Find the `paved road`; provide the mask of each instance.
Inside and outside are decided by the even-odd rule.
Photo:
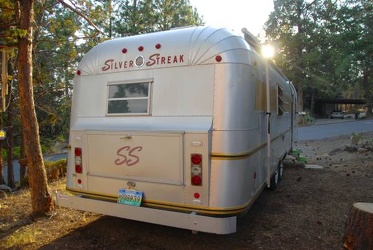
[[[44,161],[56,161],[63,158],[67,158],[67,154],[66,153],[62,153],[60,154],[55,154],[44,156]],[[13,163],[13,169],[15,182],[18,182],[20,179],[20,167],[19,162],[18,160],[14,160]],[[8,177],[7,170],[7,164],[5,164],[4,168],[4,172],[5,182],[7,182],[7,175]]]
[[[298,129],[298,141],[315,140],[327,138],[331,138],[341,136],[350,135],[353,133],[360,133],[373,132],[373,119],[356,120],[352,119],[351,120],[347,119],[342,120],[342,119],[338,120],[334,119],[320,119],[316,120],[315,124],[310,126],[300,127]]]

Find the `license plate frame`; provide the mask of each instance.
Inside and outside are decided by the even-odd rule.
[[[138,190],[121,188],[118,192],[118,198],[117,203],[125,205],[136,206],[138,207],[141,206],[143,194],[143,192]]]

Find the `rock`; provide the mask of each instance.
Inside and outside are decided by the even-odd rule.
[[[8,186],[3,184],[0,185],[0,190],[4,190],[10,192],[13,190]]]
[[[351,137],[350,136],[350,140],[351,144],[356,146],[357,144],[358,146],[358,142],[362,139],[362,135],[360,134],[353,133]]]
[[[323,169],[323,167],[319,165],[305,164],[305,169]]]
[[[360,148],[364,148],[370,150],[368,151],[373,151],[373,139],[361,139],[357,144],[358,147]]]
[[[341,148],[337,148],[329,152],[329,156],[335,155],[343,150]]]
[[[353,145],[346,145],[343,150],[349,152],[356,152],[358,150],[357,146]]]
[[[357,149],[358,153],[362,153],[360,154],[365,153],[371,150],[367,149],[368,148],[359,148]]]

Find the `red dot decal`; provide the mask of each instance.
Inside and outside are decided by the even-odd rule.
[[[81,75],[81,71],[79,70],[77,70],[77,75],[81,76],[79,75]]]
[[[160,49],[161,48],[161,44],[159,43],[158,42],[155,46],[156,49]]]
[[[215,59],[217,62],[221,62],[222,61],[222,57],[219,55],[218,54],[215,58]]]
[[[139,51],[143,51],[144,47],[143,46],[139,46],[138,49]]]
[[[125,48],[123,48],[122,51],[123,54],[127,53],[127,49]]]

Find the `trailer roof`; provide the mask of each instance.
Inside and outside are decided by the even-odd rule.
[[[184,28],[120,38],[106,41],[96,46],[87,53],[83,58],[78,67],[78,75],[87,75],[98,74],[164,67],[173,67],[191,65],[219,63],[241,63],[252,64],[254,59],[251,46],[242,37],[230,30],[225,28],[205,27],[190,27]]]

